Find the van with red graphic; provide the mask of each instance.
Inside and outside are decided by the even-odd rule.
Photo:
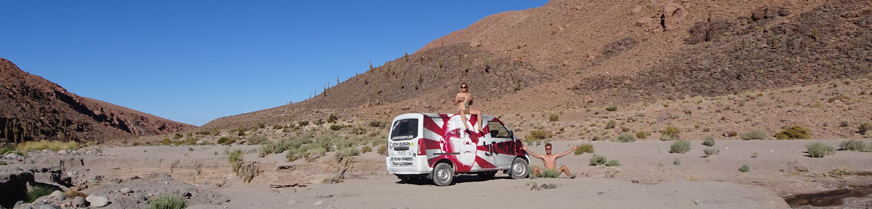
[[[526,153],[521,149],[523,144],[499,119],[492,116],[483,115],[484,132],[472,131],[479,130],[478,123],[479,118],[472,115],[467,115],[468,120],[463,120],[461,115],[453,114],[410,113],[397,116],[392,122],[388,139],[386,163],[388,172],[395,175],[403,182],[409,182],[423,178],[430,179],[438,186],[444,186],[452,184],[455,174],[475,174],[484,179],[493,178],[499,170],[507,173],[513,178],[517,179],[527,177],[529,160]],[[466,131],[463,122],[467,122],[471,130]]]

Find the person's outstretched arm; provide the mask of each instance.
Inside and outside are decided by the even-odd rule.
[[[558,155],[557,154],[557,158],[562,157],[569,154],[575,150],[578,149],[578,145],[574,145],[576,146],[573,146],[573,148],[566,151],[565,152]]]
[[[534,153],[528,150],[526,146],[522,146],[522,150],[526,151],[529,155],[534,157],[537,158],[542,159],[544,158],[540,155]]]

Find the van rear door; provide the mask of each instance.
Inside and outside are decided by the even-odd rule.
[[[388,147],[389,165],[396,167],[409,167],[414,166],[414,159],[416,156],[418,150],[417,139],[420,135],[419,130],[419,126],[420,122],[418,118],[406,118],[402,119],[396,119],[392,125],[388,143]]]

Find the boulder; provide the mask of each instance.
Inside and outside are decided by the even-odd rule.
[[[651,21],[651,18],[649,17],[643,17],[638,19],[637,19],[635,23],[636,26],[645,27],[649,25]]]
[[[481,42],[475,41],[469,44],[471,45],[469,46],[474,47],[480,47],[482,45]]]
[[[357,108],[369,108],[373,107],[373,103],[372,102],[368,102],[364,104],[362,104]]]
[[[86,206],[86,203],[85,198],[80,197],[82,196],[77,196],[77,197],[73,199],[72,204],[73,206],[78,207],[82,207]]]
[[[62,201],[66,199],[68,197],[64,193],[58,190],[54,190],[50,195],[50,197],[51,197],[58,200]]]
[[[663,14],[662,18],[663,22],[664,30],[667,30],[675,28],[679,22],[686,18],[690,14],[685,8],[678,4],[674,3],[669,3],[664,5],[662,10]]]
[[[89,204],[90,202],[90,206],[95,207],[103,207],[109,204],[109,202],[108,198],[102,196],[90,195],[85,199]]]
[[[20,155],[13,153],[11,153],[4,156],[4,158],[8,159],[13,160],[17,159],[21,157]]]
[[[593,103],[594,101],[593,97],[589,96],[590,95],[585,95],[583,98],[583,102],[586,103]]]
[[[65,155],[69,153],[65,150],[61,150],[56,153],[60,155]]]
[[[431,104],[427,103],[428,102],[423,102],[422,105],[424,108],[431,108],[432,107]]]
[[[130,188],[126,187],[123,188],[119,190],[121,193],[126,193],[124,194],[128,193],[131,193],[132,191]]]
[[[640,5],[635,5],[632,10],[632,13],[636,14],[641,12],[641,11],[643,7]]]

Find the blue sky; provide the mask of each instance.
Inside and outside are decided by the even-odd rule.
[[[325,85],[336,86],[336,79],[345,80],[368,69],[370,60],[376,66],[403,56],[404,51],[414,52],[433,40],[466,27],[484,17],[505,11],[520,10],[542,6],[546,1],[219,1],[68,1],[52,0],[24,1],[0,1],[0,56],[10,60],[24,71],[41,76],[81,96],[98,99],[169,119],[199,126],[215,118],[260,110],[305,100],[316,91],[320,92]]]

